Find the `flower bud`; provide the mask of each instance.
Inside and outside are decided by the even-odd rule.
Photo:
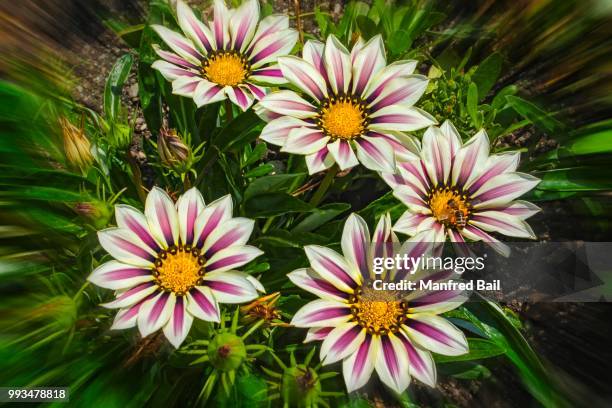
[[[83,130],[78,128],[71,123],[64,117],[60,117],[59,122],[62,130],[65,154],[68,163],[83,170],[87,170],[93,161],[93,157],[91,153],[91,144],[85,135]]]
[[[157,141],[158,152],[162,163],[166,166],[180,173],[186,172],[188,169],[191,153],[189,147],[185,145],[174,129],[161,128]]]
[[[210,363],[218,370],[227,372],[239,368],[246,357],[246,348],[241,338],[233,333],[219,333],[210,342],[208,348],[208,355]]]
[[[283,394],[288,397],[289,406],[315,406],[321,391],[321,385],[317,374],[315,370],[300,364],[299,365],[287,367],[283,373],[281,386]]]

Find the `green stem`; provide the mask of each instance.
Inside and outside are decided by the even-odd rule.
[[[232,102],[228,99],[226,99],[225,101],[226,121],[228,125],[233,119],[233,111]]]
[[[271,225],[275,218],[275,216],[272,216],[268,218],[262,229],[262,234],[265,234],[269,229]]]
[[[332,185],[336,174],[338,173],[339,169],[336,163],[332,168],[330,168],[316,191],[310,200],[310,204],[315,207],[321,202],[330,186]]]

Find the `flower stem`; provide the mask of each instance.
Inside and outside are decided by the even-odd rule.
[[[226,121],[228,123],[230,123],[233,119],[233,111],[232,102],[228,99],[225,100]]]
[[[339,169],[337,164],[333,164],[335,165],[329,169],[318,188],[310,200],[310,204],[315,207],[321,202],[330,186],[332,185],[336,174],[338,173]]]
[[[298,32],[299,36],[299,40],[302,45],[304,42],[304,35],[302,27],[301,15],[300,4],[300,0],[294,0],[294,10],[296,22],[296,28]]]

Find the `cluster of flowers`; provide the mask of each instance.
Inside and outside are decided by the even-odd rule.
[[[408,209],[393,227],[388,214],[380,219],[372,238],[364,220],[353,213],[346,222],[341,242],[343,256],[328,248],[314,245],[304,247],[311,266],[288,274],[291,282],[319,297],[298,311],[292,321],[293,326],[310,328],[305,341],[322,340],[321,359],[325,365],[343,360],[344,378],[349,392],[366,384],[374,370],[387,386],[400,393],[406,389],[412,376],[433,387],[437,374],[431,352],[457,356],[469,350],[462,332],[438,314],[460,306],[466,295],[454,292],[413,293],[403,298],[382,298],[371,290],[373,257],[391,256],[397,232],[411,236],[407,244],[452,241],[459,249],[467,241],[486,241],[503,253],[506,246],[488,233],[495,232],[513,237],[534,238],[534,233],[525,221],[540,209],[530,203],[516,199],[539,183],[534,177],[518,172],[519,152],[490,155],[489,139],[483,130],[464,143],[450,121],[437,128],[434,118],[414,106],[427,88],[428,78],[414,73],[416,61],[400,61],[387,65],[382,37],[357,42],[350,51],[331,35],[325,43],[306,41],[301,58],[289,55],[297,40],[297,33],[289,27],[287,16],[272,15],[259,21],[259,3],[251,0],[230,11],[221,0],[215,0],[213,22],[203,24],[181,0],[176,4],[177,20],[185,36],[161,26],[153,27],[171,51],[155,48],[161,59],[152,65],[171,83],[175,94],[192,98],[198,106],[227,99],[246,111],[257,99],[255,110],[267,123],[260,138],[290,153],[304,155],[310,174],[325,170],[336,164],[342,170],[361,164],[378,172]],[[115,213],[118,227],[99,231],[100,244],[115,260],[100,265],[89,278],[94,284],[116,291],[116,299],[103,306],[119,309],[112,328],[123,329],[137,326],[143,337],[160,329],[176,348],[184,341],[195,318],[218,323],[220,316],[219,303],[242,303],[254,300],[263,289],[259,281],[237,269],[263,253],[247,243],[255,224],[252,220],[233,217],[232,199],[229,195],[207,205],[197,189],[188,190],[175,204],[166,192],[156,187],[147,196],[144,214],[129,206],[117,205]],[[428,127],[421,141],[404,133]],[[426,278],[445,281],[451,277],[452,271]],[[421,256],[424,246],[413,245],[411,256]],[[287,83],[299,91],[269,89]]]

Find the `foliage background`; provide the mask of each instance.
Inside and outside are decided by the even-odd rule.
[[[267,254],[247,269],[260,277],[269,292],[282,291],[278,306],[286,321],[308,298],[286,282],[285,274],[305,263],[301,247],[306,244],[337,245],[345,217],[356,210],[371,223],[384,211],[402,211],[378,177],[358,169],[336,179],[323,203],[315,208],[309,201],[321,176],[308,177],[303,160],[285,156],[255,140],[263,123],[250,111],[226,121],[222,105],[196,110],[191,102],[170,94],[169,86],[151,69],[153,33],[144,23],[173,21],[166,2],[53,1],[0,6],[3,44],[0,120],[0,241],[0,341],[0,384],[19,386],[69,385],[74,405],[135,406],[195,403],[211,372],[210,365],[189,365],[195,358],[173,351],[160,337],[140,339],[134,331],[108,332],[113,316],[98,306],[110,293],[85,285],[85,278],[104,256],[94,232],[112,223],[112,202],[119,201],[139,206],[145,190],[156,183],[179,195],[189,185],[198,185],[208,202],[230,191],[241,215],[259,219],[254,240]],[[612,180],[611,60],[611,7],[607,1],[511,1],[440,2],[415,0],[403,2],[299,3],[300,23],[306,38],[334,33],[346,41],[383,33],[390,61],[410,57],[421,61],[418,71],[432,78],[432,85],[419,106],[457,124],[464,137],[485,126],[497,151],[519,148],[524,152],[521,169],[544,179],[530,197],[544,209],[531,223],[541,240],[609,240]],[[374,404],[443,406],[504,405],[605,405],[608,398],[610,304],[502,305],[484,302],[458,310],[453,317],[467,323],[474,337],[469,361],[440,361],[441,381],[437,391],[414,385],[405,396],[393,397],[374,386],[361,396],[325,396],[329,405],[366,406]],[[276,392],[265,380],[274,380],[258,366],[280,370],[271,353],[264,353],[242,371],[228,394],[216,389],[207,402],[212,405],[265,406]],[[198,176],[182,177],[162,166],[155,144],[162,117],[168,114],[163,105],[169,106],[168,122],[183,135],[190,134],[192,150],[202,143],[204,156],[192,166]],[[60,115],[83,127],[89,140],[98,148],[93,167],[83,170],[67,162],[59,120]],[[302,345],[303,331],[269,327],[254,334],[251,342],[269,345],[287,365],[293,352],[303,362],[311,348]],[[294,3],[264,3],[263,9],[297,15]],[[322,382],[326,391],[344,390],[340,376]],[[208,337],[210,326],[192,328],[191,337]],[[206,11],[207,3],[191,2]]]

